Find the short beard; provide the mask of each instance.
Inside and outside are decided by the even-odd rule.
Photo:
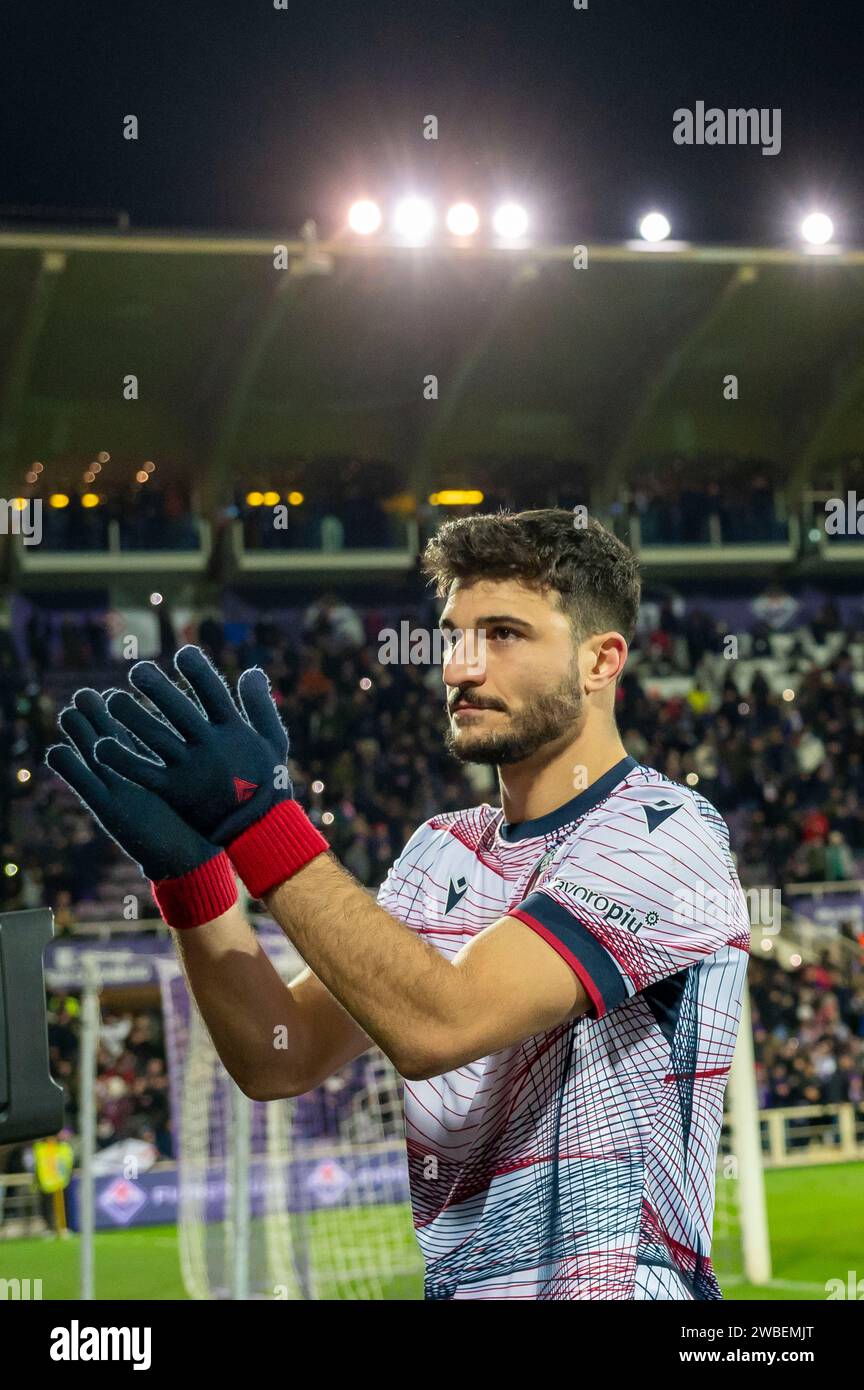
[[[444,741],[448,750],[459,762],[504,766],[520,763],[533,756],[544,747],[560,740],[568,734],[575,736],[583,719],[583,705],[577,670],[563,681],[558,691],[536,696],[522,712],[510,718],[509,728],[480,738],[472,738],[461,746],[450,725]]]

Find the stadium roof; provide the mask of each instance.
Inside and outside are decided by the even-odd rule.
[[[802,481],[826,463],[864,450],[861,407],[864,402],[864,252],[813,254],[785,251],[685,247],[657,252],[622,246],[588,246],[586,269],[574,269],[572,248],[395,247],[353,242],[309,244],[257,238],[21,231],[0,233],[0,482],[6,492],[18,486],[33,460],[42,460],[59,482],[73,480],[100,449],[131,468],[154,458],[161,475],[202,481],[212,498],[226,495],[234,481],[258,481],[284,464],[344,456],[395,463],[400,485],[419,492],[449,480],[469,483],[473,461],[542,458],[581,464],[609,490],[635,469],[667,456],[727,455],[774,460],[790,478]],[[724,377],[738,378],[738,400],[724,400]],[[138,400],[124,400],[124,379],[137,376]],[[424,398],[424,381],[437,376],[438,401]],[[274,251],[286,246],[289,268],[274,268]]]

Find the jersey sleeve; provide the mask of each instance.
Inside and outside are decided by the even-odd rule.
[[[730,945],[748,949],[749,923],[746,903],[728,851],[728,830],[708,826],[694,803],[682,800],[662,821],[650,805],[646,816],[638,800],[607,816],[591,819],[549,867],[546,878],[508,913],[538,933],[575,970],[592,1002],[591,1017],[598,1018],[640,992]]]
[[[377,904],[398,918],[424,889],[424,874],[433,863],[440,832],[428,821],[417,828],[391,866],[378,890],[376,898]]]

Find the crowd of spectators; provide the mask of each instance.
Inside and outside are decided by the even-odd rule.
[[[659,467],[631,486],[628,510],[629,518],[638,520],[641,546],[706,544],[712,542],[726,544],[780,543],[789,539],[788,521],[783,512],[781,491],[776,489],[768,472],[755,468],[736,486],[730,484],[728,462],[720,466],[705,469],[704,474],[709,480],[704,482],[677,476],[674,466]],[[722,475],[724,482],[710,480],[711,472],[716,480]]]
[[[703,791],[730,821],[742,882],[772,885],[857,878],[864,855],[864,721],[850,648],[862,634],[845,630],[831,602],[812,619],[791,629],[783,660],[787,691],[767,679],[759,663],[771,664],[775,622],[795,620],[782,595],[769,593],[754,602],[747,661],[753,669],[745,687],[729,654],[727,625],[698,608],[665,601],[640,635],[618,692],[618,721],[626,746],[639,760]],[[326,827],[335,849],[363,884],[376,886],[416,825],[437,810],[455,809],[497,794],[489,768],[457,765],[444,750],[443,699],[439,668],[378,663],[381,614],[358,615],[348,604],[329,596],[307,609],[301,641],[289,640],[279,623],[266,616],[249,625],[245,640],[227,640],[225,624],[212,617],[201,624],[200,637],[230,680],[249,663],[265,665],[291,738],[291,771],[300,795],[318,816],[329,811]],[[67,669],[84,679],[94,665],[111,673],[105,625],[95,617],[61,619],[49,633],[46,620],[33,614],[24,633],[25,660],[9,633],[0,632],[0,740],[6,768],[2,814],[3,857],[18,871],[4,874],[0,891],[6,904],[34,905],[43,900],[62,912],[85,903],[114,852],[41,763],[46,745],[56,738],[57,697],[48,675]],[[413,625],[432,619],[415,611],[405,615]]]
[[[742,883],[783,887],[793,883],[864,878],[864,714],[856,687],[853,648],[864,656],[864,621],[843,625],[836,605],[828,600],[807,622],[800,619],[795,598],[774,586],[751,604],[752,617],[747,634],[730,633],[728,623],[694,606],[686,610],[668,601],[660,604],[657,620],[642,633],[633,670],[625,673],[619,691],[618,719],[628,751],[674,780],[697,779],[697,786],[728,819]],[[750,679],[744,687],[730,638],[747,643]],[[658,692],[679,677],[684,688],[674,694]],[[782,656],[777,656],[776,638],[785,632]]]
[[[130,1153],[135,1155],[144,1170],[159,1160],[174,1157],[170,1094],[160,1010],[154,1008],[138,1009],[103,1007],[96,1058],[96,1151],[103,1170],[127,1176]],[[50,1071],[64,1091],[64,1114],[61,1135],[70,1141],[77,1161],[80,1148],[80,1002],[75,994],[50,996],[46,1005]],[[14,1187],[19,1199],[13,1204],[3,1179],[33,1172],[34,1162],[32,1144],[17,1144],[0,1149],[0,1223],[8,1219],[19,1230],[22,1219],[27,1229],[37,1209],[38,1195],[34,1184]]]
[[[788,495],[786,472],[776,460],[702,456],[649,459],[631,474],[614,505],[602,507],[592,470],[579,460],[534,456],[487,460],[479,456],[440,485],[446,489],[462,488],[482,496],[462,506],[447,504],[448,516],[543,506],[589,506],[627,542],[642,547],[805,544],[809,532],[824,525],[827,497],[864,496],[864,463],[858,456],[813,479],[806,497],[794,500]],[[439,526],[443,510],[427,496],[406,491],[404,468],[392,462],[361,460],[350,456],[289,461],[262,459],[254,468],[262,481],[238,483],[232,496],[208,516],[216,531],[239,518],[245,546],[250,551],[323,551],[410,548],[416,522],[422,544]],[[185,485],[152,477],[146,482],[83,493],[72,487],[62,508],[42,497],[40,545],[48,551],[103,552],[116,544],[123,550],[192,551],[202,547],[201,507]],[[862,541],[855,514],[847,523],[826,533],[831,544]]]
[[[198,528],[186,491],[174,485],[159,486],[151,482],[132,489],[110,489],[102,496],[95,492],[89,495],[101,497],[97,505],[85,505],[77,491],[69,494],[65,505],[60,507],[43,502],[41,517],[41,544],[46,550],[105,552],[111,547],[110,523],[117,523],[117,542],[122,550],[159,550],[188,551],[197,549],[200,543]]]
[[[372,477],[369,464],[349,459],[325,460],[293,470],[294,482],[285,482],[290,470],[262,463],[262,477],[277,479],[273,486],[238,486],[230,503],[217,512],[218,525],[239,518],[247,550],[335,551],[404,548],[412,543],[408,522],[416,522],[423,540],[440,525],[441,508],[405,491],[400,469],[381,463]],[[824,518],[824,487],[809,506],[790,505],[774,463],[754,461],[742,471],[740,460],[702,458],[698,461],[669,458],[634,476],[606,518],[625,541],[644,547],[698,545],[758,545],[791,543],[798,533],[790,529],[790,514],[799,517],[802,533]],[[99,495],[99,505],[84,505],[81,494],[73,490],[62,508],[43,504],[41,544],[46,550],[106,552],[114,542],[123,550],[195,551],[202,543],[194,502],[182,486],[152,481],[125,489],[110,488]],[[478,460],[458,485],[482,493],[482,501],[447,508],[449,516],[495,511],[501,506],[591,506],[591,475],[576,461],[530,458],[514,459],[504,475],[499,460],[492,469]],[[830,539],[860,542],[861,536],[853,522]],[[861,470],[846,468],[850,488],[860,487]],[[847,490],[833,478],[827,490],[845,499]],[[116,523],[116,543],[111,538],[111,524]]]
[[[255,493],[250,495],[257,499],[251,503],[244,497],[239,497],[234,509],[242,521],[244,545],[251,550],[311,550],[331,553],[346,550],[406,548],[410,543],[408,530],[403,516],[362,489],[358,489],[357,495],[334,499],[317,496],[304,500],[303,505],[294,505],[281,496],[276,504],[259,502]]]
[[[160,1157],[172,1156],[170,1107],[161,1013],[155,1009],[132,1010],[104,1008],[102,1015],[97,1053],[97,1148],[103,1150],[118,1141],[136,1139],[152,1144]],[[78,1001],[75,995],[50,997],[48,1008],[48,1034],[50,1063],[53,1076],[63,1086],[67,1103],[64,1123],[75,1132],[78,1128],[78,1104],[77,1073],[80,1038]]]
[[[750,959],[749,983],[755,1046],[760,1110],[781,1107],[830,1105],[864,1100],[864,972],[859,965],[849,973],[835,965],[826,953],[818,963],[805,966],[795,974],[785,971],[774,960]]]

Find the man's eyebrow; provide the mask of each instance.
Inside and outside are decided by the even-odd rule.
[[[501,615],[487,615],[476,619],[472,626],[476,628],[482,628],[499,624],[516,625],[533,632],[535,627],[527,620],[517,616],[505,614]],[[445,617],[439,620],[439,629],[454,629],[455,625],[451,619]]]

